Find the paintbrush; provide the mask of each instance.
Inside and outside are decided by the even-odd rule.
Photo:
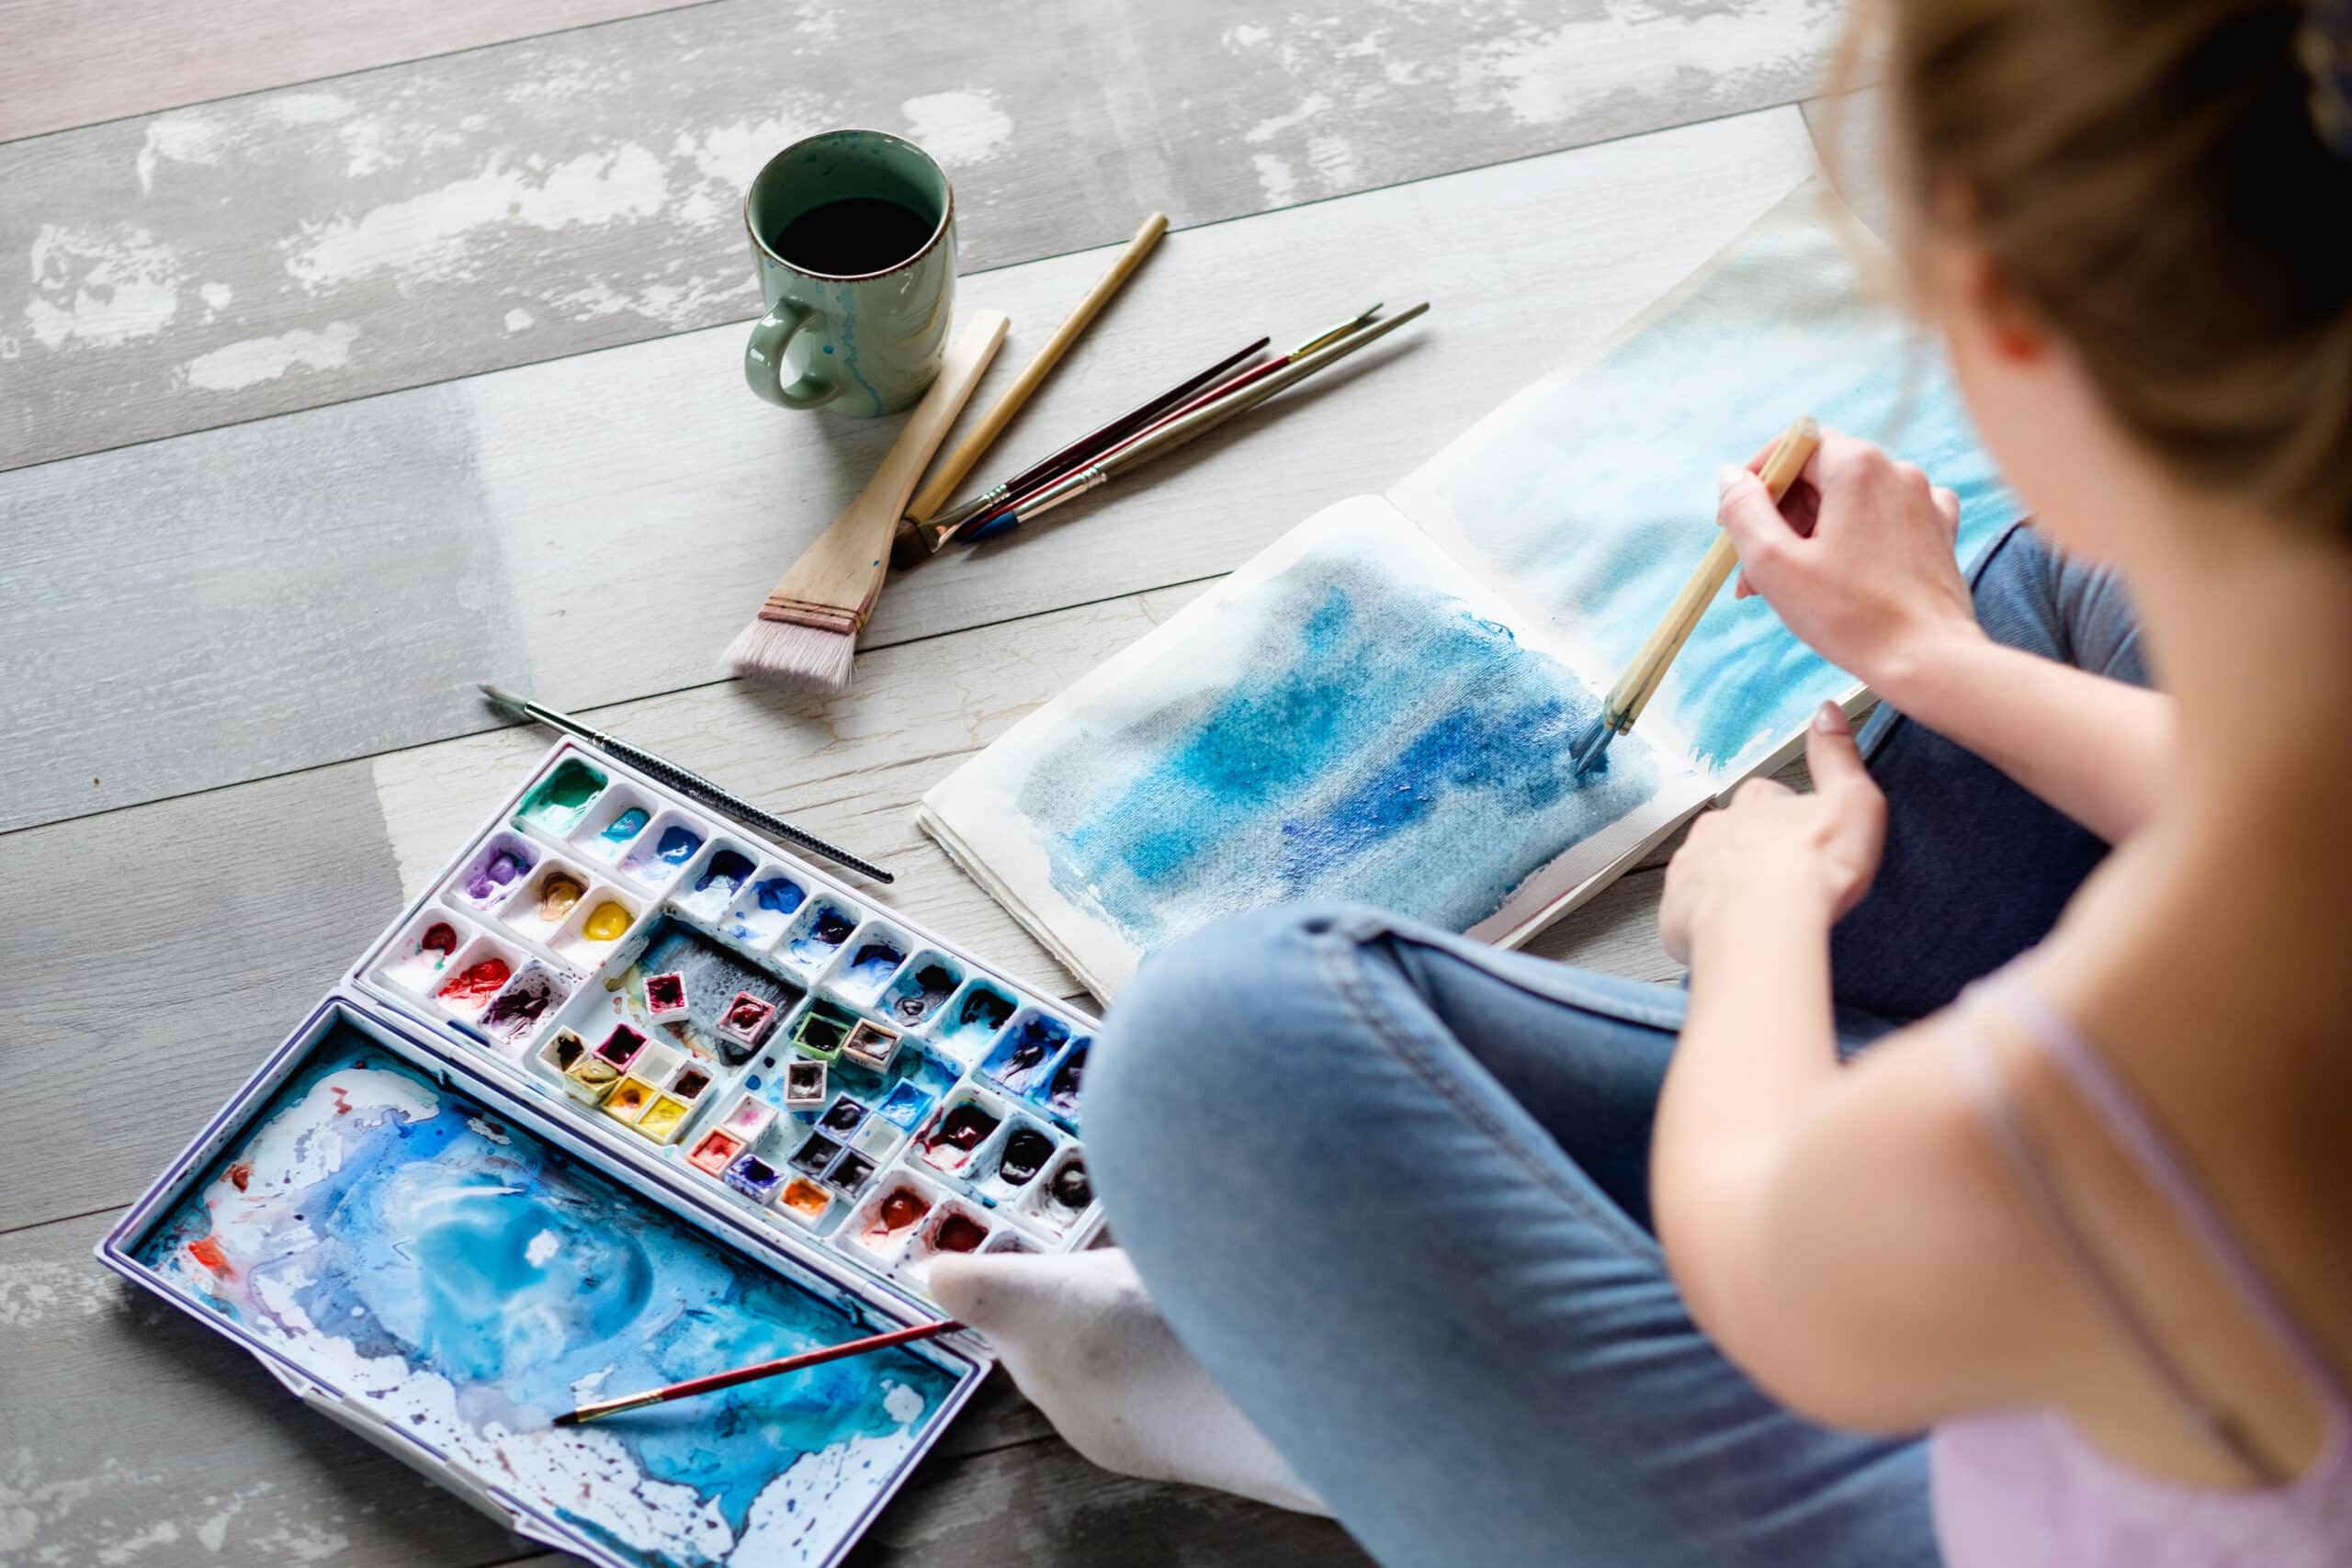
[[[1146,220],[1112,265],[969,433],[961,439],[926,479],[906,509],[906,516],[919,523],[934,514],[1097,314],[1127,280],[1169,228],[1166,214],[1154,211]]]
[[[1261,338],[1073,441],[986,491],[936,517],[919,523],[910,521],[900,529],[899,544],[911,547],[911,558],[901,559],[906,551],[894,552],[894,564],[905,565],[938,550],[967,521],[1001,510],[1008,500],[1047,482],[1150,426],[1197,392],[1226,377],[1237,365],[1262,352],[1271,339]]]
[[[1196,402],[1192,411],[1165,420],[1108,453],[965,530],[960,536],[972,544],[1004,533],[1192,441],[1423,314],[1429,306],[1422,302],[1363,326],[1213,401]]]
[[[979,311],[950,345],[939,375],[914,410],[876,471],[842,513],[797,559],[726,652],[727,661],[743,677],[835,694],[847,690],[857,636],[869,619],[886,578],[891,536],[923,468],[999,348],[1010,323],[1002,312]]]
[[[1578,739],[1571,753],[1575,773],[1581,775],[1600,760],[1615,736],[1629,730],[1664,679],[1670,665],[1738,561],[1730,534],[1719,533],[1697,569],[1606,698],[1600,714]],[[1809,416],[1798,419],[1775,443],[1758,475],[1776,505],[1782,500],[1819,443],[1818,423]]]
[[[546,724],[639,769],[675,791],[808,852],[828,859],[876,882],[889,884],[895,881],[893,874],[754,806],[700,775],[626,741],[598,730],[573,716],[483,682],[478,686],[491,702],[507,712]]]
[[[553,1418],[551,1425],[558,1427],[579,1426],[620,1413],[776,1376],[831,1361],[910,1344],[962,1329],[965,1325],[956,1320],[938,1320],[675,1383],[622,1397],[588,1404]]]

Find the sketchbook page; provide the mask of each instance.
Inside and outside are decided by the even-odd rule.
[[[1102,998],[1116,993],[1146,953],[1218,918],[1297,899],[1372,903],[1452,931],[1514,929],[1524,911],[1592,880],[1704,799],[1709,786],[1637,736],[1619,739],[1603,767],[1579,780],[1568,761],[1574,739],[1599,710],[1599,690],[1560,658],[1539,623],[1526,623],[1385,502],[1364,496],[1327,508],[988,748],[924,797],[922,824]]]
[[[1754,456],[1800,414],[1877,442],[1961,496],[1960,558],[1970,562],[2022,511],[1981,446],[1939,352],[1867,285],[1854,254],[1872,243],[1818,179],[1807,182],[1585,360],[1528,388],[1466,432],[1388,493],[1394,503],[1508,597],[1577,639],[1579,666],[1623,670],[1715,539],[1716,468]],[[1760,597],[1737,601],[1728,582],[1711,605],[1639,722],[1657,744],[1683,744],[1683,760],[1724,788],[1781,752],[1822,700],[1853,701],[1860,683],[1804,648]]]

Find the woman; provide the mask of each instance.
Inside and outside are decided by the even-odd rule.
[[[1812,794],[1757,782],[1696,825],[1667,874],[1660,934],[1691,971],[1687,995],[1493,952],[1364,909],[1279,910],[1203,933],[1148,963],[1111,1018],[1089,1091],[1094,1172],[1131,1262],[941,1267],[941,1295],[998,1334],[1021,1381],[1089,1452],[1330,1511],[1383,1562],[1988,1567],[2352,1563],[2352,1032],[2339,991],[2352,865],[2352,16],[2278,0],[1898,0],[1883,28],[1906,268],[1993,453],[2035,514],[1964,582],[1951,559],[1951,498],[1863,443],[1833,434],[1783,517],[1747,472],[1725,475],[1720,518],[1741,549],[1744,587],[1886,701],[1860,740],[1826,708],[1808,734]],[[2143,644],[2166,694],[2138,688]],[[1281,1015],[1278,1042],[1234,1026]]]

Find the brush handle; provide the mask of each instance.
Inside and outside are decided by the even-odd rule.
[[[1603,723],[1619,733],[1630,728],[1662,682],[1669,667],[1738,563],[1737,552],[1730,535],[1719,532],[1691,578],[1687,581],[1605,702]],[[1775,444],[1758,476],[1776,505],[1783,500],[1819,443],[1819,426],[1809,415],[1794,423]]]
[[[908,507],[905,514],[920,523],[933,517],[1095,316],[1125,283],[1165,233],[1169,221],[1164,212],[1151,212],[1105,273],[971,431],[956,446],[931,475]]]
[[[623,1412],[777,1376],[828,1362],[910,1344],[963,1329],[961,1322],[943,1319],[865,1337],[582,1406],[559,1420],[559,1425],[578,1425]]]
[[[949,347],[937,378],[911,413],[872,478],[838,518],[793,565],[763,604],[760,617],[854,637],[865,624],[883,585],[893,531],[922,473],[1002,343],[1010,321],[1001,311],[978,311]]]
[[[700,775],[610,735],[589,731],[583,739],[674,790],[812,854],[830,860],[885,886],[895,881],[893,874],[844,851],[735,795]]]

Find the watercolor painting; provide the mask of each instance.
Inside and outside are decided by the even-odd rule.
[[[1492,594],[1385,503],[1365,497],[1318,514],[1155,633],[1004,737],[926,797],[923,822],[968,866],[986,865],[998,892],[1100,989],[1114,989],[1143,954],[1219,917],[1293,900],[1344,900],[1372,904],[1457,931],[1478,925],[1566,851],[1600,840],[1660,801],[1666,770],[1638,737],[1612,748],[1605,766],[1579,779],[1568,760],[1573,739],[1599,710],[1600,694],[1547,648],[1526,641]]]
[[[430,1077],[346,1024],[326,1034],[200,1179],[134,1246],[135,1259],[173,1289],[472,1473],[628,1561],[649,1565],[804,1563],[826,1560],[926,1441],[958,1380],[947,1367],[910,1349],[848,1360],[579,1428],[551,1429],[549,1418],[582,1403],[837,1342],[876,1328],[856,1307],[736,1252]]]
[[[1885,446],[1961,496],[1960,557],[1969,560],[2022,512],[1981,446],[1940,354],[1867,285],[1855,255],[1868,235],[1837,217],[1818,182],[1799,188],[1723,255],[1656,304],[1589,362],[1536,384],[1488,416],[1389,493],[1391,500],[1469,565],[1553,621],[1577,646],[1579,667],[1605,669],[1604,684],[1629,661],[1715,537],[1715,470],[1726,461],[1747,461],[1801,413]],[[1652,729],[1659,715],[1689,739],[1688,761],[1728,782],[1782,742],[1821,701],[1844,697],[1857,683],[1800,644],[1760,597],[1736,601],[1728,583],[1710,607],[1643,720]]]

